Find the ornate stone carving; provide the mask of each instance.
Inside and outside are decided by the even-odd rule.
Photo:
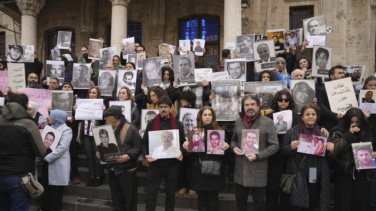
[[[26,15],[37,16],[37,15],[44,6],[45,4],[45,0],[16,0],[17,5],[22,14],[22,15]]]

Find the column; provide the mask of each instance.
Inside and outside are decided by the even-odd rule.
[[[121,38],[122,39],[127,37],[127,7],[131,0],[109,0],[112,4],[112,9],[111,30],[111,45],[112,47],[116,47],[117,54],[119,55],[121,50],[123,47],[121,42]]]
[[[43,7],[45,4],[45,0],[16,0],[17,5],[22,14],[21,21],[21,43],[24,44],[37,46],[37,15]]]
[[[236,42],[236,36],[241,35],[241,0],[225,0],[224,3],[224,43],[223,41],[224,46],[223,47],[229,42]]]

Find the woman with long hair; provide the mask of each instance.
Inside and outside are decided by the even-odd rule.
[[[220,175],[216,176],[208,176],[201,173],[201,165],[202,161],[210,160],[219,161],[222,165],[223,155],[207,154],[206,152],[208,148],[207,143],[208,138],[207,133],[208,130],[221,130],[216,120],[216,115],[214,110],[211,107],[205,106],[199,110],[197,117],[197,127],[199,131],[203,134],[203,139],[205,147],[205,151],[200,153],[193,153],[193,158],[191,164],[191,188],[197,191],[198,196],[197,200],[198,206],[198,210],[219,210],[219,202],[218,198],[220,190],[224,188],[225,182],[224,168],[221,164]],[[223,150],[227,150],[230,146],[225,142],[222,143],[224,144],[219,147]],[[188,151],[189,147],[189,141],[184,141],[183,148]]]
[[[291,189],[290,199],[291,211],[307,210],[314,211],[318,202],[321,210],[329,210],[330,200],[330,175],[328,163],[325,157],[301,153],[297,152],[298,146],[301,144],[300,135],[309,136],[322,136],[317,121],[320,114],[320,109],[315,105],[306,104],[301,110],[301,121],[295,126],[288,130],[280,147],[280,152],[283,156],[287,157],[287,161],[285,169],[285,173],[292,175],[296,175],[294,182]],[[309,179],[312,175],[314,178]]]

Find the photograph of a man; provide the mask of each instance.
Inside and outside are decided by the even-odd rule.
[[[252,47],[252,43],[253,44],[255,39],[255,35],[253,34],[248,34],[250,35],[245,35],[237,36],[236,41],[237,39],[236,46],[236,57],[239,58],[246,58],[247,61],[253,61],[254,59],[254,51]]]
[[[142,132],[145,131],[146,126],[156,117],[159,112],[159,110],[155,109],[152,110],[148,109],[143,109],[141,113],[141,130]]]
[[[60,56],[60,49],[56,48],[52,49],[51,50],[51,59],[55,61],[58,56]]]
[[[242,133],[242,152],[246,154],[251,154],[249,153],[257,154],[259,153],[258,140],[258,130],[243,130]]]
[[[55,89],[52,93],[52,109],[58,109],[67,112],[68,116],[72,116],[73,100],[73,91],[59,91],[61,90],[55,91]]]
[[[325,17],[323,16],[319,16],[311,18],[307,19],[304,19],[303,22],[304,33],[305,37],[310,36],[324,35],[326,34]]]
[[[255,53],[254,55],[255,59],[255,63],[256,71],[259,72],[265,70],[273,69],[275,66],[275,59],[276,61],[275,54],[274,45],[272,40],[266,40],[268,41],[263,41],[254,43],[253,45]]]
[[[74,89],[89,89],[90,87],[90,81],[91,71],[88,71],[91,69],[90,65],[92,64],[81,64],[75,63],[73,69],[73,73],[72,84],[74,87]]]
[[[291,48],[298,45],[299,44],[299,40],[297,36],[296,37],[296,32],[294,31],[291,31],[287,32],[288,36],[286,41],[285,42],[285,48]]]
[[[158,131],[160,135],[160,139],[162,144],[155,149],[152,153],[150,153],[154,159],[174,158],[175,158],[179,157],[180,153],[180,150],[178,146],[176,146],[178,142],[178,138],[174,138],[174,134],[172,131],[166,130],[164,131]],[[150,137],[151,137],[150,133],[149,136]]]
[[[103,49],[103,51],[99,50],[101,51],[100,62],[100,69],[105,69],[106,64],[111,63],[112,63],[112,59],[111,52],[110,53],[109,49]]]
[[[66,31],[60,31],[58,32],[57,45],[59,49],[67,49],[69,48],[71,44],[71,40],[72,32]]]
[[[175,69],[175,79],[177,79],[177,83],[180,85],[195,84],[194,67],[194,55],[190,54],[185,55],[175,56],[174,55],[173,61]]]
[[[207,143],[207,154],[211,154],[224,155],[224,150],[225,152],[224,145],[224,131],[222,130],[208,130],[207,133],[207,138],[208,136]]]
[[[372,158],[372,146],[369,144],[365,143],[361,145],[354,145],[353,143],[354,155],[356,165],[356,169],[365,169],[376,168],[376,162],[375,158]]]
[[[22,45],[9,45],[9,50],[8,54],[7,61],[10,61],[17,62],[22,60],[24,54],[24,50]]]
[[[244,59],[226,59],[225,62],[225,71],[227,71],[229,75],[232,79],[238,79],[242,81],[246,81],[246,60]]]
[[[48,132],[44,138],[44,145],[47,150],[53,143],[55,139],[55,134],[52,132]]]
[[[100,55],[100,53],[99,49],[101,49],[103,45],[103,41],[98,39],[90,39],[89,42],[89,53],[88,55],[89,59],[99,59]]]
[[[135,90],[136,82],[136,77],[134,77],[136,73],[136,71],[126,71],[125,73],[124,71],[123,79],[124,85],[128,87],[131,91],[134,90]]]
[[[55,77],[59,78],[59,81],[61,84],[64,81],[65,73],[64,69],[65,71],[64,62],[62,61],[47,61],[47,71],[46,76],[49,77]],[[60,80],[61,78],[62,80],[61,82]]]
[[[196,56],[202,56],[204,52],[204,50],[205,40],[201,39],[194,39],[193,44],[193,48]]]
[[[364,98],[362,98],[362,103],[375,103],[375,101],[373,96],[373,94],[374,96],[373,91],[370,91],[370,90],[366,92],[364,96]]]
[[[272,37],[274,44],[276,52],[277,51],[283,51],[284,49],[284,43],[281,43],[278,36],[274,36]]]
[[[99,135],[100,143],[98,147],[97,145],[97,151],[99,152],[100,156],[100,160],[104,162],[116,162],[117,157],[120,155],[119,149],[118,148],[116,144],[112,143],[110,143],[110,138],[107,129],[100,129],[99,131]]]
[[[330,58],[331,52],[331,48],[327,47],[319,46],[314,46],[313,50],[314,54],[313,63],[312,72],[313,76],[318,76],[327,77],[331,66],[331,56]]]
[[[288,122],[284,121],[284,118],[282,114],[281,114],[277,116],[277,123],[275,123],[275,127],[278,133],[286,132],[287,130],[287,123]]]
[[[152,58],[144,59],[143,64],[143,68],[142,72],[143,76],[143,84],[148,87],[157,86],[161,83],[162,79],[160,71],[160,66],[161,58],[159,57],[156,57]]]

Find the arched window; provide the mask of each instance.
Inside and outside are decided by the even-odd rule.
[[[201,63],[206,66],[209,67],[215,66],[219,60],[219,47],[220,43],[219,26],[219,16],[188,16],[190,17],[181,18],[179,21],[180,27],[180,33],[179,38],[183,40],[189,40],[193,41],[195,39],[205,39],[205,47],[207,52],[203,55],[205,56],[199,58]]]
[[[128,23],[127,28],[128,37],[133,37],[135,38],[135,42],[138,43],[142,43],[142,32],[141,23],[129,22]]]

